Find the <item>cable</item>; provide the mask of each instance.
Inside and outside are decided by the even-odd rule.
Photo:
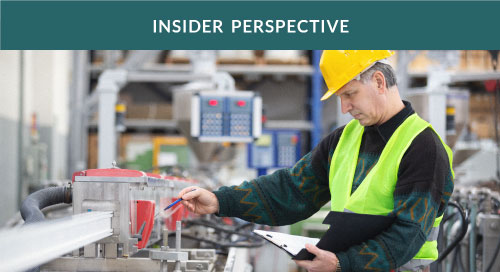
[[[263,245],[265,241],[258,236],[248,233],[248,231],[241,231],[248,227],[253,226],[253,223],[246,223],[236,226],[229,226],[227,225],[223,226],[212,221],[199,218],[184,221],[185,225],[185,228],[187,228],[194,225],[198,225],[214,229],[218,234],[220,239],[216,241],[208,239],[198,237],[187,234],[182,234],[183,237],[197,241],[209,243],[221,248],[236,247],[241,247],[250,248],[259,247]],[[231,241],[230,237],[233,235],[237,235],[241,237],[241,238],[235,241]],[[229,242],[225,242],[224,240],[229,240]]]
[[[458,203],[454,201],[449,201],[448,205],[453,206],[459,211],[459,215],[461,216],[461,232],[449,246],[445,249],[443,253],[441,253],[437,261],[440,262],[444,260],[447,256],[459,243],[465,236],[467,232],[467,227],[468,225],[466,216],[461,205]]]
[[[461,255],[461,251],[459,247],[454,249],[454,254],[453,254],[451,270],[449,270],[454,272],[457,265],[458,263],[458,267],[457,270],[460,271],[465,272],[465,269],[462,262]]]
[[[238,231],[240,230],[254,225],[253,223],[247,222],[249,223],[245,223],[241,225],[236,227],[235,230]]]
[[[253,243],[239,243],[231,242],[227,243],[218,241],[215,241],[194,236],[187,234],[182,234],[182,237],[185,238],[208,243],[212,244],[218,247],[225,248],[234,247],[251,248],[260,247],[264,244],[264,240],[256,241]],[[169,236],[175,236],[175,233],[170,233]],[[261,238],[255,237],[253,238],[255,239],[259,239]]]
[[[36,223],[40,222],[45,221],[45,216],[41,210],[47,207],[58,204],[62,203],[66,203],[68,204],[72,203],[72,193],[71,188],[62,186],[60,187],[50,187],[43,189],[37,191],[31,194],[23,201],[21,206],[20,213],[25,222],[25,225]],[[27,272],[40,272],[40,266],[39,266],[27,270]]]
[[[230,228],[220,226],[210,221],[202,219],[194,219],[192,220],[186,220],[185,222],[187,227],[189,227],[189,225],[201,225],[207,227],[209,227],[222,232],[226,233],[235,234],[251,238],[255,237],[256,236],[247,233],[238,231],[241,228],[229,229]],[[247,227],[249,226],[245,226],[243,227]]]

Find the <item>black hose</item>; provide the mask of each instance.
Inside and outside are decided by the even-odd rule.
[[[66,187],[51,187],[39,190],[29,195],[23,202],[20,211],[21,215],[25,222],[25,224],[30,224],[44,221],[45,217],[41,210],[46,207],[62,203],[72,203],[72,193],[70,188]],[[25,271],[28,272],[40,272],[40,267],[38,266]]]
[[[45,217],[41,210],[42,209],[49,206],[62,203],[72,203],[72,196],[71,189],[67,187],[50,187],[35,192],[29,195],[23,202],[20,211],[21,215],[25,222],[25,224],[29,224],[44,221]]]
[[[199,225],[212,228],[218,231],[229,234],[236,234],[242,236],[251,238],[255,237],[255,235],[249,234],[246,232],[235,230],[240,228],[237,227],[236,229],[232,228],[228,228],[220,225],[215,224],[210,221],[202,219],[193,219],[191,220],[187,220],[185,221],[186,227],[188,227],[192,225]],[[247,227],[249,226],[245,226],[243,227]]]
[[[459,215],[461,216],[461,232],[457,238],[445,249],[443,253],[441,253],[437,261],[440,262],[445,259],[450,252],[454,249],[465,236],[467,232],[467,228],[468,226],[466,217],[462,207],[460,204],[454,201],[449,201],[448,205],[453,206],[459,211]]]
[[[457,271],[462,272],[466,272],[466,271],[463,264],[461,256],[461,252],[460,248],[455,248],[452,260],[451,271],[453,272]]]
[[[253,226],[253,223],[247,223],[237,226],[228,226],[220,225],[214,222],[200,218],[196,219],[185,220],[186,229],[193,225],[199,225],[211,228],[218,232],[219,236],[219,240],[215,241],[199,237],[188,235],[190,234],[182,234],[182,237],[202,242],[210,243],[219,248],[238,247],[244,247],[248,248],[259,247],[263,245],[265,241],[261,238],[253,234],[250,234],[246,231],[242,231],[242,229]],[[224,242],[225,238],[229,239],[229,237],[234,234],[235,234],[241,237],[238,241]],[[245,241],[248,243],[241,243]],[[172,235],[176,235],[173,232]]]
[[[245,228],[250,227],[256,225],[253,223],[247,222],[249,223],[245,223],[241,225],[235,227],[235,231],[238,231]]]
[[[263,239],[262,241],[260,237],[254,237],[255,240],[247,243],[228,242],[216,241],[215,241],[195,236],[187,234],[182,234],[183,239],[184,238],[191,239],[196,241],[208,243],[213,245],[219,248],[227,248],[231,247],[248,248],[253,248],[260,247],[264,245],[264,241]],[[170,233],[169,236],[175,236],[175,233]]]

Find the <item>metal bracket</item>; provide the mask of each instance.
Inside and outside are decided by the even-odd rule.
[[[177,261],[187,261],[188,259],[188,253],[186,252],[163,251],[159,250],[150,250],[149,253],[149,257],[154,260],[158,260]]]

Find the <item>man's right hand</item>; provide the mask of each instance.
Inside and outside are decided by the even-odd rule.
[[[211,191],[206,190],[199,187],[191,186],[180,191],[178,197],[183,199],[182,204],[188,208],[191,211],[198,214],[210,214],[215,213],[219,211],[219,203],[217,197]]]

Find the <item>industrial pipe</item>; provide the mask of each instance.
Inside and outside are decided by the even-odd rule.
[[[66,187],[49,187],[37,191],[29,195],[23,202],[20,211],[21,215],[25,222],[25,224],[30,224],[44,221],[45,217],[41,210],[46,207],[62,203],[72,203],[72,193],[70,188]],[[39,272],[41,267],[37,266],[25,272]]]
[[[467,232],[467,226],[468,226],[465,214],[461,205],[458,203],[454,201],[449,201],[448,205],[457,208],[459,212],[459,214],[461,218],[461,231],[459,235],[456,238],[440,255],[437,261],[438,262],[440,262],[445,259],[450,252],[457,246],[459,242],[463,239]]]
[[[45,217],[41,210],[42,209],[49,206],[62,203],[72,203],[72,193],[70,188],[66,187],[50,187],[48,188],[42,189],[31,194],[23,201],[20,211],[21,215],[25,222],[25,224],[29,224],[44,221]]]

